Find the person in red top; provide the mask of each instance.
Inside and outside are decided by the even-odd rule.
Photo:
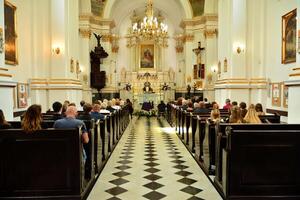
[[[226,103],[223,107],[223,109],[225,109],[230,110],[232,106],[230,99],[226,99]]]

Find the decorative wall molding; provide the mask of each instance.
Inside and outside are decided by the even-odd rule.
[[[206,39],[209,38],[217,37],[218,35],[218,29],[205,29],[203,33]]]
[[[192,19],[186,19],[181,21],[180,26],[181,28],[185,29],[190,26],[204,25],[205,24],[208,22],[217,22],[218,20],[218,15],[214,14],[206,14],[202,16],[195,17]]]
[[[79,20],[80,24],[84,23],[85,22],[89,22],[87,23],[101,26],[107,26],[111,29],[115,27],[115,23],[114,20],[110,19],[103,19],[97,16],[91,14],[85,13],[83,13],[79,15]]]
[[[30,79],[30,88],[33,90],[74,90],[83,90],[81,81],[76,79],[60,78],[52,78],[50,79]]]
[[[0,73],[0,77],[7,77],[11,78],[13,76],[10,74],[6,74]]]
[[[249,79],[243,78],[233,78],[229,79],[225,79],[219,80],[215,83],[215,89],[267,89],[268,83],[268,81],[264,78],[253,78]]]
[[[0,67],[0,71],[9,71],[7,70],[9,69],[5,68]]]
[[[8,81],[0,80],[0,87],[16,87],[17,83],[18,82],[12,81]]]
[[[79,32],[81,36],[81,37],[86,38],[90,38],[91,36],[91,31],[92,30],[88,29],[79,28]]]

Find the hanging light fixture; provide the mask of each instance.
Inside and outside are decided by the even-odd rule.
[[[143,37],[145,39],[152,39],[163,38],[167,37],[168,31],[168,26],[157,19],[157,17],[154,17],[153,12],[153,4],[152,0],[148,0],[146,12],[146,16],[144,17],[142,22],[138,23],[134,23],[132,27],[133,34],[139,37]]]

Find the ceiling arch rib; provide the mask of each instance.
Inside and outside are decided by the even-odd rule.
[[[193,17],[193,15],[190,3],[186,0],[178,0],[168,1],[154,0],[154,5],[159,4],[165,4],[163,5],[167,8],[173,7],[169,4],[175,2],[179,7],[180,10],[183,11],[183,15],[182,18],[189,19]],[[115,4],[118,3],[123,2],[125,5],[128,4],[128,0],[108,0],[106,4],[104,9],[103,18],[112,18],[112,15],[115,13],[111,11],[115,10],[114,9]],[[134,4],[142,4],[144,5],[148,2],[145,0],[131,0],[130,2]],[[172,12],[177,14],[179,14],[173,11],[175,10],[172,10]]]

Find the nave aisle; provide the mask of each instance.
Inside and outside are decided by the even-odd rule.
[[[174,129],[169,126],[167,122],[163,119],[142,117],[138,118],[134,118],[132,123],[126,130],[105,167],[87,200],[118,199],[126,200],[145,199],[168,199],[172,200],[193,199],[198,199],[215,200],[222,199],[211,183],[177,136]]]

